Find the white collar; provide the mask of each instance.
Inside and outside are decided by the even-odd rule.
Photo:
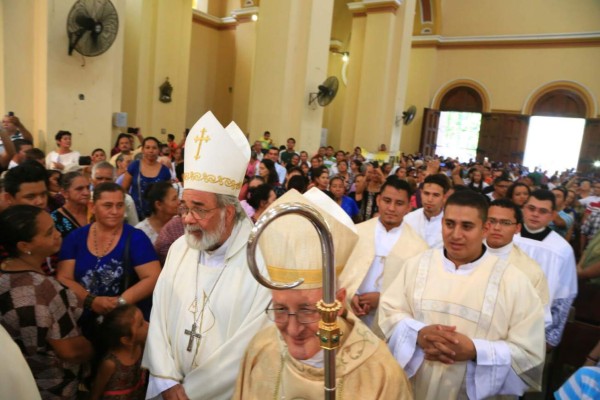
[[[441,249],[442,255],[442,262],[444,270],[450,273],[458,275],[469,275],[476,267],[480,265],[483,260],[488,256],[487,248],[484,247],[485,252],[482,256],[470,263],[463,264],[458,268],[456,268],[455,264],[444,255],[444,249]]]
[[[376,229],[385,234],[391,234],[389,235],[396,233],[401,230],[402,226],[402,222],[398,227],[392,228],[392,229],[388,231],[384,225],[383,225],[378,216],[377,220]]]
[[[323,349],[321,349],[312,357],[308,359],[304,360],[297,360],[304,364],[308,365],[314,368],[324,368],[324,353]]]
[[[485,239],[484,243],[486,246],[489,253],[494,255],[498,257],[499,258],[504,259],[506,260],[510,254],[513,248],[513,243],[512,241],[510,242],[506,245],[502,247],[498,248],[492,248],[488,245],[486,240]]]
[[[423,215],[426,221],[431,222],[436,222],[441,220],[443,216],[443,210],[441,210],[439,214],[430,218],[429,219],[425,213],[424,208],[423,210]]]

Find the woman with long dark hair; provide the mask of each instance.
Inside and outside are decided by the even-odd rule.
[[[50,215],[39,207],[27,205],[15,205],[0,213],[0,242],[9,253],[9,257],[0,264],[0,297],[2,305],[0,309],[0,322],[17,342],[32,372],[42,398],[76,399],[79,382],[81,364],[91,359],[93,352],[90,342],[83,337],[77,323],[82,311],[75,295],[42,269],[42,265],[50,255],[55,254],[61,247],[61,235],[56,229]]]

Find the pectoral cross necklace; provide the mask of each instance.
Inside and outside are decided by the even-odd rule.
[[[203,332],[202,330],[205,311],[211,296],[221,277],[227,266],[226,263],[221,270],[208,295],[203,289],[203,304],[199,314],[198,311],[198,295],[199,265],[197,265],[195,295],[194,300],[190,307],[190,310],[193,314],[193,321],[191,329],[184,329],[184,335],[189,335],[189,341],[186,350],[192,352],[194,341],[196,342],[196,350],[192,362],[192,366],[194,366],[196,357],[200,347],[200,342],[204,334],[210,330],[215,325],[213,324]]]

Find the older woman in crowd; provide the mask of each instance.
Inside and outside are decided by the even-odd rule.
[[[62,176],[60,182],[62,195],[65,199],[64,205],[51,213],[51,216],[55,223],[56,228],[61,234],[63,238],[73,231],[87,224],[88,222],[88,208],[90,197],[90,181],[81,172],[73,171]]]
[[[166,181],[152,183],[147,189],[145,193],[145,199],[149,205],[151,213],[146,219],[136,225],[137,228],[143,231],[154,245],[159,234],[163,226],[171,220],[178,212],[180,203],[177,191],[170,182]]]
[[[140,301],[150,298],[160,272],[160,266],[155,252],[149,239],[143,232],[124,223],[125,206],[123,189],[117,183],[103,183],[94,188],[92,211],[96,221],[72,232],[65,240],[61,248],[57,274],[57,278],[74,292],[83,303],[87,311],[82,325],[86,334],[93,335],[95,317],[109,312],[120,305],[136,303],[144,313],[145,318],[149,318],[150,304]]]
[[[76,399],[79,382],[81,364],[91,359],[93,352],[90,342],[83,337],[76,322],[82,311],[74,293],[62,285],[54,278],[45,274],[41,266],[49,255],[57,253],[61,244],[61,234],[54,228],[54,223],[50,215],[38,207],[27,205],[15,205],[0,213],[0,242],[11,256],[0,264],[0,296],[3,300],[0,310],[0,322],[20,348],[31,370],[42,399]]]
[[[67,170],[78,165],[79,161],[80,153],[71,149],[72,141],[72,134],[68,131],[64,131],[60,130],[55,136],[55,140],[57,145],[57,150],[54,150],[47,154],[46,159],[46,166],[48,169]]]
[[[163,181],[171,181],[171,175],[170,170],[158,161],[160,143],[155,137],[146,137],[142,143],[142,156],[141,160],[136,160],[131,163],[127,169],[122,183],[122,187],[131,194],[136,204],[139,219],[143,220],[146,216],[150,214],[149,204],[144,200],[144,194],[148,186],[152,183]]]

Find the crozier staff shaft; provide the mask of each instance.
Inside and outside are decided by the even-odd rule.
[[[329,400],[335,400],[335,358],[336,350],[339,346],[341,333],[337,321],[337,313],[342,306],[335,298],[335,273],[333,240],[326,222],[315,208],[304,204],[292,202],[278,205],[267,211],[261,216],[252,230],[249,238],[247,250],[247,259],[250,270],[255,279],[262,285],[270,289],[277,290],[293,289],[303,283],[302,278],[290,283],[279,283],[273,282],[261,274],[257,264],[255,255],[259,237],[263,230],[275,219],[288,214],[298,214],[308,219],[315,228],[319,236],[322,256],[323,290],[323,299],[316,305],[322,315],[317,335],[321,346],[324,350],[324,399]]]

